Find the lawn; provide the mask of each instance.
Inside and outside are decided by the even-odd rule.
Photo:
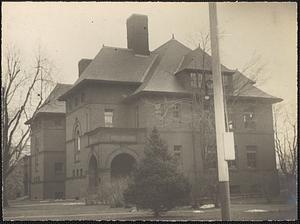
[[[95,205],[85,206],[81,201],[39,202],[28,202],[11,203],[11,207],[3,210],[4,220],[221,220],[220,209],[216,208],[193,210],[191,208],[187,207],[178,208],[168,212],[161,217],[156,219],[154,219],[150,211],[144,211],[130,212],[131,209],[125,208],[110,208],[109,206],[101,205]],[[240,204],[232,204],[231,211],[232,220],[294,220],[297,218],[296,213],[296,207],[288,204],[269,204],[261,203],[257,204],[251,203],[253,204],[238,203]]]

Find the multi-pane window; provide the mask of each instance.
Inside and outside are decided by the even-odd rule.
[[[80,176],[83,176],[83,171],[84,170],[80,169]]]
[[[250,129],[255,129],[256,127],[255,119],[255,115],[254,110],[250,109],[246,110],[245,109],[243,116],[244,127]]]
[[[191,83],[191,87],[197,88],[197,74],[195,73],[190,73]]]
[[[248,146],[246,147],[247,151],[247,167],[250,168],[257,168],[257,147],[255,146]]]
[[[202,74],[194,73],[190,73],[190,75],[191,87],[196,88],[201,88],[202,86],[203,77]]]
[[[55,174],[59,174],[63,172],[63,163],[57,162],[59,163],[55,163],[54,166]]]
[[[179,118],[180,116],[180,105],[181,104],[177,103],[175,105],[174,103],[173,110],[173,117],[175,118]]]
[[[200,74],[197,75],[197,81],[199,89],[200,87],[201,89],[202,85],[203,76]]]
[[[105,109],[104,114],[105,127],[113,127],[113,110],[111,109]]]

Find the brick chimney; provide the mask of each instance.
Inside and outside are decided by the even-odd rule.
[[[146,15],[134,14],[128,18],[126,23],[127,27],[127,48],[129,49],[133,49],[136,54],[144,55],[148,55],[150,54],[149,50],[148,37],[148,18]]]
[[[81,59],[78,63],[78,65],[79,77],[82,73],[90,63],[92,60],[90,59]]]

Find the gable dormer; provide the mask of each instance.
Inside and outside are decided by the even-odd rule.
[[[203,90],[207,94],[212,94],[213,92],[212,64],[211,60],[211,56],[209,55],[199,47],[198,48],[190,52],[183,57],[180,63],[176,72],[175,73],[176,77],[180,80],[181,84],[188,90]],[[234,71],[229,69],[222,65],[221,64],[221,68],[223,79],[224,92],[228,94],[233,92],[233,88],[232,75]]]

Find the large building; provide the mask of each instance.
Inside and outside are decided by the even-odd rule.
[[[149,50],[148,39],[148,16],[134,14],[127,19],[127,48],[120,48],[103,46],[94,59],[81,59],[78,64],[79,75],[76,82],[72,85],[58,84],[35,118],[30,121],[32,127],[31,172],[31,199],[52,198],[81,198],[90,193],[102,194],[106,185],[116,178],[129,174],[133,165],[142,158],[147,135],[151,132],[154,126],[158,128],[162,138],[166,141],[169,151],[178,157],[180,169],[197,190],[201,185],[201,177],[206,175],[202,153],[204,138],[192,119],[193,98],[204,89],[206,104],[212,103],[212,91],[211,57],[200,48],[192,50],[182,44],[173,37],[168,41],[152,51]],[[234,132],[236,160],[229,163],[231,193],[243,193],[256,192],[265,183],[273,193],[278,192],[278,181],[274,146],[272,104],[282,100],[266,93],[255,87],[255,83],[236,70],[221,66],[227,102],[227,129]],[[209,169],[216,170],[216,164],[212,163]]]

